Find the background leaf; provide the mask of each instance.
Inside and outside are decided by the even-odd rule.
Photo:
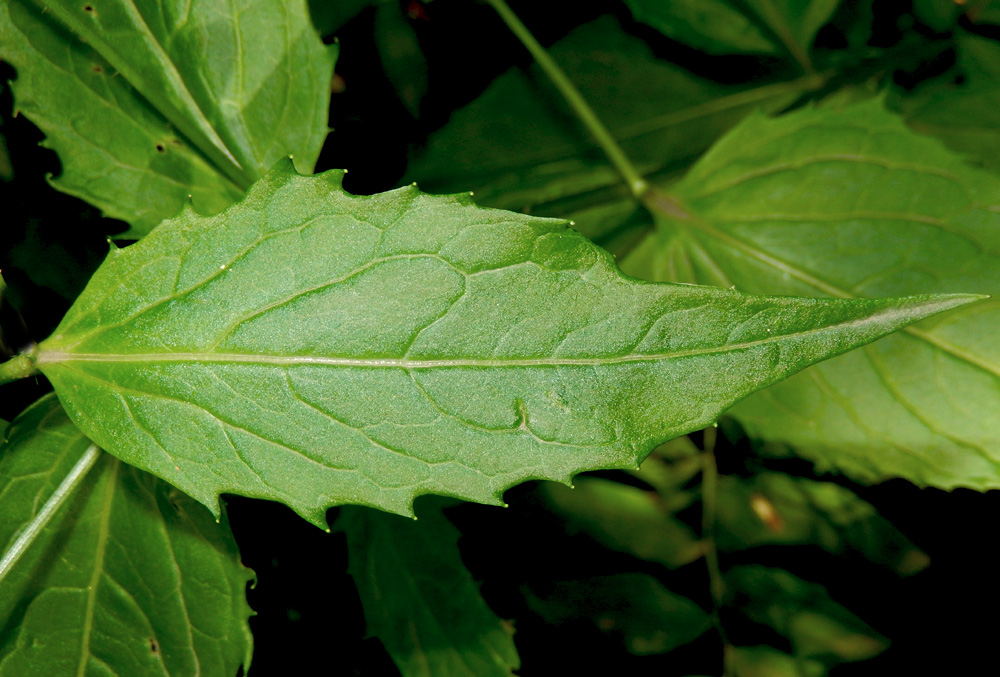
[[[279,500],[320,526],[330,505],[356,502],[407,514],[414,496],[432,492],[498,505],[504,489],[528,478],[567,480],[581,470],[635,466],[656,444],[709,424],[732,403],[818,360],[870,341],[928,315],[972,301],[967,295],[850,301],[748,297],[728,290],[644,283],[621,276],[608,255],[558,221],[475,207],[467,196],[427,197],[413,187],[367,197],[348,196],[340,187],[342,172],[302,178],[287,165],[264,177],[239,205],[208,219],[188,212],[104,262],[53,335],[39,346],[37,361],[79,427],[102,448],[161,477],[212,507],[222,492]]]
[[[648,217],[559,95],[535,66],[525,71],[516,68],[499,77],[479,98],[453,114],[447,125],[429,137],[426,147],[414,155],[407,175],[435,193],[474,189],[477,201],[488,206],[572,219],[575,228],[604,245],[600,238],[627,230],[641,230],[652,227]],[[580,27],[551,47],[552,56],[581,90],[630,158],[646,175],[672,175],[689,164],[728,128],[754,109],[779,110],[816,82],[809,80],[775,83],[755,88],[718,84],[656,57],[647,43],[625,32],[614,18],[605,17]]]
[[[233,201],[278,159],[293,154],[301,171],[311,171],[326,135],[330,85],[335,49],[323,47],[314,31],[303,0],[241,0],[235,4],[218,0],[195,0],[182,8],[145,0],[60,1],[47,3],[44,11],[30,0],[13,0],[0,6],[0,55],[18,68],[18,79],[12,83],[18,110],[35,122],[47,136],[45,144],[59,153],[64,171],[54,186],[100,207],[107,215],[130,222],[132,228],[125,237],[140,237],[161,220],[177,213],[190,200],[201,213],[216,213]]]
[[[808,70],[811,66],[808,53],[817,32],[831,18],[840,0],[679,0],[668,2],[657,0],[625,0],[636,19],[657,29],[670,37],[712,54],[746,53],[757,54],[775,54],[785,51]]]
[[[726,581],[733,597],[733,606],[754,621],[769,626],[791,642],[792,652],[796,657],[818,660],[829,666],[844,662],[860,661],[877,655],[888,647],[888,641],[869,627],[852,613],[832,600],[823,586],[800,579],[787,571],[756,565],[745,565],[730,569],[726,574]]]
[[[875,100],[842,110],[806,109],[771,121],[755,115],[721,140],[681,182],[652,200],[661,230],[622,264],[626,272],[650,278],[733,286],[746,292],[856,297],[958,290],[997,294],[1000,251],[1000,179],[968,167],[933,140],[913,134]],[[754,438],[789,447],[826,468],[834,467],[864,482],[899,476],[926,486],[987,488],[1000,486],[1000,421],[1000,354],[995,337],[1000,328],[1000,302],[993,300],[920,326],[806,372],[740,404],[732,412]]]
[[[478,586],[463,565],[457,545],[459,533],[442,514],[438,505],[422,509],[419,520],[412,520],[365,508],[344,508],[336,526],[346,532],[350,556],[350,571],[360,592],[369,634],[379,638],[392,656],[404,677],[436,677],[440,675],[478,677],[509,676],[520,664],[512,636],[514,628],[495,616],[483,600]]]
[[[559,581],[549,585],[525,590],[528,605],[549,624],[559,625],[584,619],[598,626],[603,632],[620,636],[628,651],[638,655],[666,653],[699,637],[711,627],[711,617],[693,601],[670,591],[650,575],[639,573],[623,573],[581,580]]]
[[[130,675],[236,674],[240,666],[249,667],[252,648],[245,589],[253,573],[242,567],[227,522],[217,524],[208,511],[167,484],[104,453],[90,473],[0,586],[0,675],[15,677],[92,673]],[[0,451],[0,542],[5,550],[91,443],[71,423],[55,397],[50,395],[30,407],[10,425]]]

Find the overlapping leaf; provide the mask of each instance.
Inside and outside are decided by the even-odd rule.
[[[624,229],[651,228],[648,216],[634,200],[591,138],[541,72],[534,68],[527,71],[513,70],[501,76],[477,100],[453,114],[448,124],[430,137],[426,148],[415,156],[408,175],[430,190],[444,192],[474,189],[477,201],[485,205],[571,219],[577,229],[594,240]],[[606,17],[579,28],[551,48],[551,53],[608,126],[630,158],[647,174],[673,173],[689,164],[727,129],[753,109],[779,110],[817,82],[812,79],[766,85],[755,89],[715,83],[657,58],[646,43],[624,32],[614,19]]]
[[[459,533],[434,505],[428,510],[420,510],[420,519],[415,521],[365,508],[345,508],[336,526],[346,531],[350,556],[350,570],[361,596],[368,632],[381,640],[405,677],[435,677],[439,675],[478,677],[507,676],[520,665],[512,634],[512,628],[505,625],[486,605],[475,582],[463,565],[457,545]]]
[[[330,77],[335,52],[322,46],[312,27],[304,0],[199,0],[176,6],[145,0],[55,1],[41,6],[32,0],[14,0],[0,4],[0,56],[18,69],[18,79],[12,83],[17,108],[42,129],[47,137],[45,144],[58,152],[64,169],[54,186],[100,207],[107,215],[130,222],[129,237],[139,237],[164,218],[175,215],[189,199],[200,213],[216,213],[233,201],[278,159],[293,154],[300,169],[310,172],[326,136]]]
[[[709,53],[724,54],[732,53],[775,54],[786,52],[802,65],[809,67],[810,61],[808,53],[817,32],[830,19],[840,0],[676,0],[668,3],[658,0],[625,0],[637,20],[648,24],[673,38]]]
[[[635,252],[623,269],[650,278],[717,284],[750,292],[832,296],[843,298],[955,290],[997,294],[1000,290],[1000,179],[968,167],[933,140],[913,134],[875,100],[840,111],[810,108],[772,121],[757,115],[728,134],[671,192],[655,192],[648,202],[660,220],[660,234]],[[1000,345],[994,339],[1000,329],[1000,302],[994,300],[930,322],[806,372],[740,404],[733,412],[755,438],[786,444],[825,467],[836,467],[863,481],[899,476],[921,484],[983,488],[1000,487]]]
[[[184,676],[195,674],[235,675],[240,666],[249,667],[252,642],[247,622],[250,613],[244,591],[251,573],[241,565],[227,522],[217,523],[206,509],[167,484],[105,454],[0,586],[0,676],[21,677],[81,674]],[[0,545],[5,549],[32,518],[91,443],[72,424],[54,396],[47,396],[22,413],[12,424],[0,449]]]
[[[213,508],[223,491],[281,501],[315,523],[324,525],[327,506],[352,502],[408,514],[414,496],[433,492],[498,505],[503,489],[531,477],[564,480],[583,470],[635,466],[657,443],[707,425],[737,400],[812,363],[889,333],[926,316],[974,300],[966,295],[849,301],[753,297],[706,287],[646,283],[621,276],[609,256],[561,222],[476,207],[467,196],[425,196],[413,187],[362,198],[342,191],[340,171],[302,178],[287,163],[262,179],[241,203],[213,218],[187,213],[164,223],[138,244],[113,252],[35,357],[74,420],[93,441],[128,462],[151,471]]]

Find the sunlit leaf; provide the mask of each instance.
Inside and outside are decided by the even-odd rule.
[[[914,134],[875,100],[842,110],[807,109],[772,120],[757,116],[747,120],[715,146],[678,185],[654,193],[648,202],[659,218],[660,231],[622,264],[625,271],[643,277],[715,284],[748,292],[847,298],[955,290],[997,294],[1000,290],[1000,178],[970,168],[934,140]],[[916,483],[947,487],[1000,488],[1000,342],[1000,301],[994,300],[928,322],[799,375],[741,403],[732,411],[754,438],[787,445],[826,468],[834,467],[866,482],[900,475]]]
[[[215,218],[188,212],[163,224],[141,242],[110,254],[51,337],[39,345],[35,358],[79,427],[104,449],[165,479],[214,509],[220,492],[279,500],[320,526],[330,505],[357,503],[409,514],[413,497],[431,492],[499,505],[504,489],[531,477],[562,480],[587,469],[633,467],[660,442],[708,425],[737,400],[821,359],[849,350],[927,316],[975,300],[967,295],[850,301],[753,297],[714,288],[639,282],[621,275],[608,255],[559,221],[476,207],[468,196],[428,196],[411,187],[372,196],[351,196],[340,188],[342,172],[301,177],[286,163],[260,181],[242,202]]]

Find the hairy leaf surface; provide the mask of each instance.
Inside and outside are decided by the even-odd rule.
[[[249,667],[252,642],[247,620],[251,613],[244,590],[253,573],[241,566],[233,537],[225,520],[219,525],[205,508],[167,484],[104,453],[85,479],[0,585],[0,675],[14,677],[97,674],[127,677],[150,675],[235,675],[240,666]],[[71,422],[55,397],[50,395],[32,405],[12,423],[0,448],[0,548],[6,549],[91,444]]]
[[[593,239],[611,235],[625,240],[652,226],[647,213],[637,204],[603,154],[594,146],[590,136],[536,66],[524,71],[516,68],[498,78],[479,98],[453,115],[446,126],[431,136],[425,149],[414,157],[408,174],[427,189],[446,193],[474,188],[477,201],[484,205],[572,219],[577,229]],[[755,108],[778,111],[816,82],[807,79],[769,84],[755,88],[720,84],[700,78],[655,56],[645,42],[625,32],[615,19],[606,17],[582,26],[552,46],[551,53],[612,132],[626,153],[645,175],[672,175],[694,161],[715,139]]]
[[[506,627],[484,602],[477,585],[463,565],[457,544],[459,533],[435,505],[424,511],[422,504],[419,520],[415,521],[365,508],[344,508],[336,527],[346,531],[350,558],[349,568],[360,593],[369,635],[380,638],[404,677],[435,677],[439,675],[478,677],[509,677],[520,664],[512,636],[512,627]]]
[[[770,121],[759,115],[744,122],[710,151],[682,182],[648,200],[660,220],[660,232],[622,264],[626,271],[643,277],[715,284],[753,293],[820,295],[844,298],[937,292],[950,289],[995,294],[1000,290],[1000,179],[968,167],[934,140],[915,135],[875,100],[840,111],[811,108]],[[733,412],[753,437],[792,447],[799,453],[866,482],[896,476],[934,486],[1000,487],[1000,347],[1000,301],[994,300],[919,325],[887,340],[809,370],[740,404]]]
[[[620,275],[610,256],[559,221],[476,207],[468,196],[428,196],[411,187],[367,197],[351,196],[340,188],[342,171],[302,178],[286,163],[262,179],[241,203],[212,218],[189,212],[165,223],[133,247],[113,251],[35,358],[74,420],[91,439],[123,460],[151,471],[216,510],[218,494],[226,492],[281,501],[318,525],[330,505],[356,503],[409,514],[413,497],[430,492],[499,505],[504,488],[532,477],[563,480],[585,469],[633,467],[659,442],[705,426],[736,401],[806,366],[884,335],[935,312],[968,303],[974,296],[943,296],[853,301],[750,297],[726,289],[640,282]]]
[[[138,238],[164,218],[175,215],[190,200],[200,213],[215,213],[234,201],[280,158],[293,154],[301,170],[311,171],[327,133],[329,86],[335,50],[324,48],[312,28],[304,0],[196,0],[178,5],[147,0],[58,0],[40,5],[30,0],[13,0],[0,4],[0,55],[19,70],[13,86],[17,111],[21,111],[47,134],[45,144],[59,153],[64,173],[52,183],[59,189],[89,201],[110,216],[128,221],[133,227],[125,236]]]

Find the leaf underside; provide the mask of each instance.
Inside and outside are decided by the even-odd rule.
[[[914,134],[875,100],[842,110],[807,109],[771,120],[755,115],[730,133],[680,182],[651,201],[661,229],[621,264],[627,272],[647,278],[732,286],[746,292],[850,298],[959,291],[1000,294],[1000,179],[969,167],[934,140]],[[811,369],[746,400],[732,410],[751,435],[772,445],[786,445],[826,468],[836,468],[863,482],[900,476],[924,486],[1000,488],[1000,398],[1000,303],[995,299],[931,321]]]
[[[286,162],[259,182],[242,202],[216,217],[200,217],[190,211],[164,224],[138,244],[112,253],[35,357],[76,424],[96,443],[127,462],[151,471],[213,509],[221,492],[282,501],[319,526],[329,505],[362,504],[409,515],[414,497],[432,492],[497,505],[505,488],[530,478],[564,480],[585,469],[634,467],[659,442],[706,426],[736,401],[818,360],[843,352],[936,312],[972,301],[972,296],[947,296],[851,301],[753,297],[714,288],[641,282],[622,276],[609,256],[559,221],[479,208],[466,196],[424,196],[414,186],[373,196],[351,196],[340,189],[341,171],[302,178]]]
[[[206,509],[171,486],[105,453],[0,585],[0,674],[4,676],[90,674],[133,676],[235,675],[241,664],[249,668],[252,646],[244,588],[253,574],[242,566],[227,522],[217,523]],[[56,398],[50,394],[24,411],[12,424],[0,449],[0,547],[5,551],[90,444],[68,418]]]

